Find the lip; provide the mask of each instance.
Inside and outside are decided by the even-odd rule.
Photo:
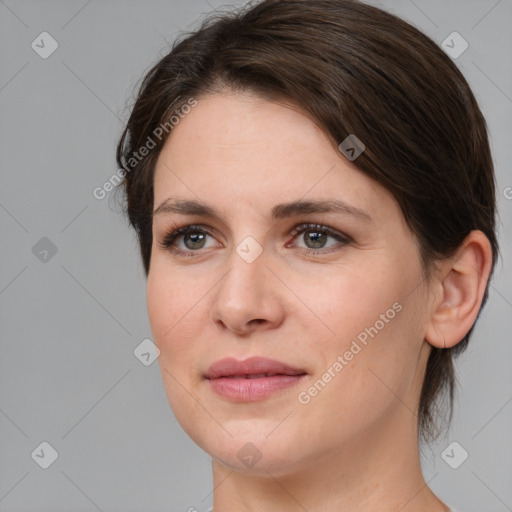
[[[249,402],[261,400],[279,391],[290,387],[296,384],[307,374],[304,370],[296,368],[276,360],[260,357],[252,357],[241,361],[234,358],[224,358],[212,364],[205,375],[205,379],[209,381],[212,390],[219,395],[237,402]]]

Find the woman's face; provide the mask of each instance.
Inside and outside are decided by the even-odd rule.
[[[392,194],[362,173],[330,142],[319,128],[297,108],[261,99],[253,95],[227,93],[198,98],[198,104],[174,127],[157,161],[154,185],[153,243],[147,287],[147,302],[153,338],[160,351],[159,363],[167,397],[179,423],[195,442],[225,466],[246,471],[273,471],[273,475],[302,469],[340,452],[350,458],[353,449],[386,439],[392,444],[393,435],[416,427],[415,413],[429,349],[423,337],[427,320],[427,294],[416,243]],[[194,225],[188,234],[169,236],[176,228]]]

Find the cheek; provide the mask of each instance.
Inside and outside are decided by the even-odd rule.
[[[146,297],[149,320],[154,343],[160,350],[158,361],[165,392],[170,406],[182,426],[186,431],[190,428],[187,418],[195,416],[191,412],[198,407],[197,402],[191,398],[196,382],[193,378],[199,347],[194,343],[201,339],[200,330],[205,320],[199,317],[207,312],[205,308],[201,308],[201,294],[197,287],[192,286],[191,280],[187,278],[179,278],[167,270],[161,271],[156,264],[150,271],[147,282]]]
[[[299,390],[300,411],[303,415],[318,418],[318,425],[322,425],[322,435],[326,439],[348,440],[365,430],[384,424],[397,413],[412,419],[416,396],[412,391],[415,383],[419,346],[414,341],[407,327],[411,321],[410,315],[405,306],[395,314],[393,319],[383,325],[376,320],[375,313],[380,313],[381,304],[372,304],[365,323],[352,322],[348,309],[338,321],[338,334],[322,346],[323,353],[322,364],[311,381]],[[305,421],[304,428],[306,437],[320,435],[316,426]],[[388,309],[382,309],[384,315]]]
[[[339,396],[345,397],[338,409],[341,414],[347,414],[351,408],[363,415],[381,410],[395,400],[393,393],[407,395],[416,376],[416,366],[421,345],[421,299],[419,291],[411,293],[420,278],[416,268],[399,268],[395,265],[384,266],[370,265],[359,268],[352,267],[350,272],[336,272],[317,289],[322,293],[309,294],[310,300],[308,304],[312,310],[319,312],[319,316],[330,331],[330,335],[317,338],[310,348],[315,354],[321,355],[321,364],[316,369],[318,377],[329,380],[329,375],[324,374],[330,370],[337,375],[321,394],[326,401],[339,403]]]
[[[352,266],[348,269],[335,269],[327,276],[299,281],[296,282],[297,295],[305,298],[304,302],[315,313],[325,326],[323,339],[325,344],[324,349],[329,352],[348,349],[352,340],[359,339],[364,342],[365,338],[370,336],[368,330],[373,333],[375,324],[380,332],[388,329],[390,323],[394,323],[399,316],[396,310],[401,307],[395,304],[403,299],[403,289],[406,288],[400,278],[393,276],[391,269],[382,269],[382,263],[377,271],[370,265]],[[297,285],[302,282],[303,288]]]
[[[147,281],[146,296],[148,314],[152,332],[156,344],[162,349],[163,340],[167,337],[167,333],[176,325],[181,315],[183,314],[181,304],[177,299],[179,295],[177,287],[163,274],[156,268],[151,268]]]
[[[199,339],[198,332],[205,320],[198,318],[207,311],[201,305],[201,299],[204,294],[203,287],[194,286],[193,279],[177,276],[171,272],[163,270],[156,264],[150,271],[147,282],[146,296],[148,315],[154,342],[161,352],[160,359],[165,363],[166,367],[179,368],[178,360],[182,368],[188,368],[191,361],[193,349],[193,340]]]

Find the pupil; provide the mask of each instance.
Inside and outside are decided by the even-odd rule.
[[[307,244],[310,240],[313,244],[313,248],[320,248],[324,245],[325,241],[326,234],[312,231],[308,231],[303,235],[306,237],[308,232],[309,234],[308,238],[306,238],[305,239],[306,245],[310,246]]]
[[[199,233],[189,233],[184,237],[185,245],[189,248],[195,248],[202,247],[204,244],[204,235]],[[187,240],[192,242],[193,247],[191,247],[187,244]]]

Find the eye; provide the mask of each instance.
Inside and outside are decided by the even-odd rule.
[[[323,225],[317,224],[306,223],[295,227],[291,234],[296,238],[304,243],[306,247],[300,247],[307,254],[319,254],[333,251],[351,242],[350,237],[328,227]],[[338,242],[327,245],[329,238]],[[320,249],[325,249],[328,248],[329,250],[320,251]],[[302,234],[302,236],[297,236]]]
[[[350,237],[328,227],[323,225],[318,224],[304,223],[295,227],[290,234],[295,238],[301,240],[306,246],[299,246],[287,244],[286,247],[296,247],[306,254],[321,254],[335,251],[346,245],[352,241]],[[160,243],[163,248],[176,254],[188,257],[193,257],[209,247],[215,247],[217,244],[206,245],[207,237],[214,238],[204,227],[197,225],[186,225],[170,231]],[[336,243],[327,244],[330,238]],[[298,237],[301,233],[303,237]]]
[[[162,247],[172,252],[189,256],[194,256],[190,253],[196,252],[200,249],[207,248],[206,243],[207,236],[213,238],[205,229],[200,226],[194,225],[188,225],[176,229],[167,234],[164,239],[160,243]]]

